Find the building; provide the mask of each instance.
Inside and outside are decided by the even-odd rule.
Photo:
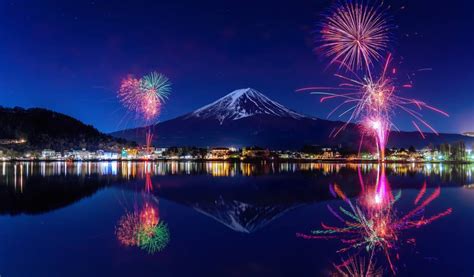
[[[121,156],[122,159],[136,159],[138,155],[138,150],[136,149],[122,149]]]
[[[78,150],[71,150],[67,152],[66,152],[65,156],[69,159],[76,160],[90,160],[96,158],[96,157],[95,153],[87,151],[87,150],[83,148],[84,149]]]
[[[155,148],[153,152],[153,155],[157,158],[164,158],[164,154],[167,150],[167,148]]]
[[[231,151],[229,148],[221,147],[215,147],[217,148],[213,148],[207,153],[206,158],[206,159],[211,160],[224,160],[229,159],[230,156],[232,152]]]
[[[49,149],[43,149],[41,153],[41,159],[49,160],[54,159],[56,159],[58,156],[59,155],[60,157],[60,153],[57,153],[56,151]]]
[[[114,160],[118,159],[118,153],[108,152],[102,150],[98,150],[95,155],[97,159],[102,160]]]
[[[264,149],[256,147],[253,147],[249,148],[244,148],[242,151],[242,159],[266,159],[270,156],[270,152],[268,149]]]

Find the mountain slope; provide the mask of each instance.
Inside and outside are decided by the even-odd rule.
[[[161,147],[178,146],[197,146],[201,147],[226,146],[234,146],[239,147],[257,145],[277,149],[297,149],[308,144],[312,145],[316,144],[328,146],[335,146],[340,144],[353,149],[358,149],[360,137],[359,127],[354,124],[349,124],[346,129],[333,139],[330,134],[345,123],[314,118],[302,115],[288,109],[259,92],[253,89],[248,88],[234,91],[212,103],[185,115],[152,126],[154,133],[154,144]],[[425,140],[417,132],[391,132],[388,147],[408,147],[412,145],[416,147],[423,147],[430,143],[437,144],[462,140],[468,143],[473,143],[474,139],[466,136],[451,134],[442,134],[438,136],[428,133]],[[126,130],[114,133],[111,135],[143,143],[145,136],[145,128]]]
[[[249,88],[236,90],[210,104],[200,108],[185,117],[188,119],[194,118],[217,119],[222,124],[227,120],[236,120],[256,115],[269,115],[283,118],[285,117],[297,119],[306,117],[290,110],[278,103],[270,99],[256,90]]]
[[[44,109],[38,108],[22,109],[24,108],[6,108],[0,107],[0,120],[1,124],[0,133],[0,140],[12,140],[25,139],[27,143],[21,144],[14,144],[2,143],[1,147],[15,150],[27,149],[31,150],[48,148],[60,151],[72,148],[86,148],[90,150],[99,149],[115,149],[117,150],[128,143],[124,140],[115,138],[109,135],[103,134],[93,127],[85,124],[73,118],[63,114]]]

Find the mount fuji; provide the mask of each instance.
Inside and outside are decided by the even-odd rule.
[[[355,124],[350,124],[334,138],[330,136],[333,131],[342,126],[344,122],[324,120],[300,114],[287,108],[254,89],[250,88],[236,90],[213,102],[185,115],[153,125],[154,140],[153,144],[161,147],[182,146],[214,147],[223,146],[243,147],[256,145],[273,149],[298,149],[305,145],[312,145],[335,146],[340,144],[353,149],[358,149],[360,137],[359,127]],[[443,134],[439,136],[429,133],[425,134],[426,139],[422,139],[417,132],[391,132],[389,146],[408,147],[412,145],[416,147],[423,147],[430,143],[438,144],[463,140],[471,144],[474,140],[465,136],[454,134]],[[111,135],[144,144],[146,128],[136,128],[116,132]]]
[[[284,117],[296,119],[301,119],[306,117],[290,110],[278,103],[270,99],[261,93],[251,88],[236,90],[219,99],[212,103],[200,108],[186,116],[187,119],[192,118],[217,119],[221,125],[227,120],[237,120],[248,117],[259,115],[267,115],[284,118]]]

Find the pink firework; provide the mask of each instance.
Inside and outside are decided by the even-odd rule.
[[[351,76],[336,74],[334,75],[343,81],[336,87],[310,87],[300,89],[296,91],[309,91],[313,94],[322,95],[321,102],[333,99],[341,99],[342,101],[329,113],[328,117],[339,111],[339,117],[348,116],[347,122],[332,135],[335,136],[347,126],[350,122],[361,123],[367,133],[376,139],[377,147],[379,154],[379,159],[384,161],[384,150],[388,140],[389,131],[392,129],[398,129],[392,121],[393,112],[398,109],[413,117],[412,123],[424,138],[420,125],[426,127],[434,133],[438,134],[436,130],[422,118],[421,110],[426,109],[448,116],[448,114],[419,100],[398,96],[397,93],[403,88],[410,88],[411,84],[396,85],[395,70],[389,70],[392,58],[389,53],[380,75],[374,78],[370,75],[366,75],[360,76],[350,69]]]
[[[171,90],[171,84],[168,78],[162,74],[156,72],[152,72],[149,74],[144,76],[140,79],[137,79],[129,75],[127,78],[123,79],[118,93],[118,97],[125,108],[126,108],[137,116],[137,118],[143,119],[147,125],[157,118],[161,110],[162,105],[169,95]],[[146,140],[147,152],[149,152],[153,137],[153,133],[149,125],[146,134]]]
[[[128,213],[121,217],[117,225],[115,233],[118,239],[123,245],[128,246],[138,246],[138,233],[141,225],[140,218],[139,214],[135,213]]]
[[[335,7],[332,12],[322,23],[321,38],[322,45],[319,48],[326,56],[331,57],[331,64],[338,62],[347,65],[354,70],[365,69],[369,70],[370,66],[376,61],[382,59],[390,41],[389,31],[392,27],[387,21],[381,6],[376,7],[372,7],[367,4],[354,2],[347,2]]]
[[[142,101],[141,95],[140,80],[133,77],[130,74],[127,78],[123,79],[117,96],[125,108],[134,113],[140,114],[142,110],[142,105],[141,101]]]
[[[135,78],[130,75],[123,79],[117,96],[126,109],[134,113],[140,118],[144,119],[148,123],[153,120],[159,115],[162,105],[167,98],[171,90],[171,85],[167,77],[161,74],[153,72],[139,79]]]

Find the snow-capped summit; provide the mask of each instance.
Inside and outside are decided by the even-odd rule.
[[[196,110],[187,116],[187,118],[216,118],[221,124],[226,120],[235,120],[256,115],[269,115],[279,117],[288,117],[296,119],[304,118],[304,116],[288,109],[282,105],[270,99],[258,91],[251,88],[244,89],[238,89],[228,94],[212,103],[202,107]]]

